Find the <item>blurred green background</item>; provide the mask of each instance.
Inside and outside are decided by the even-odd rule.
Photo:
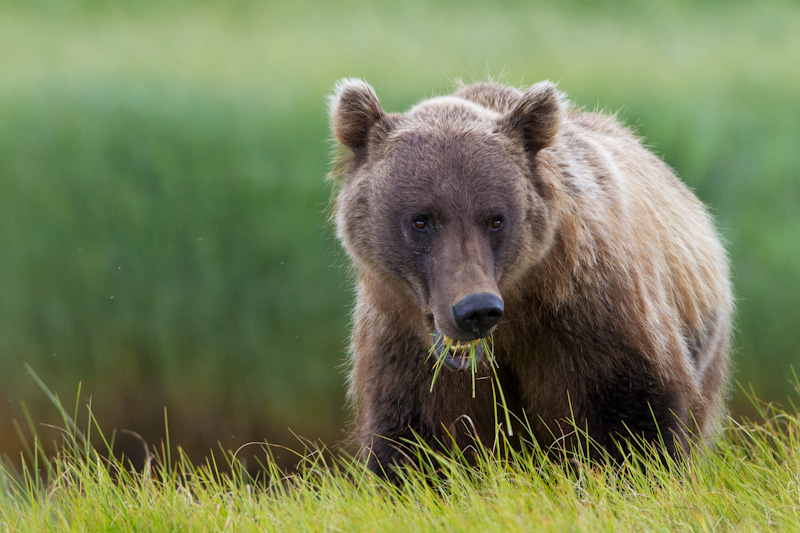
[[[549,77],[578,105],[619,112],[711,207],[732,256],[738,307],[734,378],[766,400],[784,401],[792,389],[791,364],[798,362],[800,292],[800,5],[795,1],[709,2],[600,2],[344,1],[340,2],[5,0],[0,11],[0,451],[15,457],[21,444],[12,420],[56,421],[55,410],[25,371],[25,362],[69,405],[90,402],[102,428],[134,430],[151,444],[164,437],[164,407],[168,412],[171,441],[200,458],[218,443],[230,450],[252,440],[296,444],[292,433],[331,444],[342,440],[346,416],[343,367],[352,294],[345,262],[325,213],[330,191],[324,180],[331,150],[325,99],[340,76],[362,77],[374,85],[386,109],[399,112],[424,97],[449,92],[457,79],[480,80],[491,74],[521,87]],[[131,455],[139,445],[131,435],[119,434],[117,443]],[[734,393],[733,412],[748,413],[746,396]]]

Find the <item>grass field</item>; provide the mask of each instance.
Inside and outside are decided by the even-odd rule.
[[[345,418],[343,369],[351,294],[344,261],[325,215],[329,192],[324,182],[330,150],[325,98],[340,76],[362,76],[375,86],[387,110],[403,110],[422,97],[448,92],[456,79],[481,79],[490,74],[522,86],[549,77],[578,105],[618,111],[712,208],[732,256],[738,305],[735,378],[767,401],[783,401],[792,390],[789,367],[798,360],[800,293],[800,68],[800,5],[774,0],[724,5],[707,2],[445,2],[191,2],[9,1],[0,6],[0,358],[0,449],[15,458],[21,445],[12,422],[28,412],[36,423],[57,423],[59,417],[22,367],[27,363],[63,398],[74,397],[81,382],[82,402],[90,399],[101,427],[134,430],[152,444],[163,437],[164,406],[168,410],[172,438],[197,462],[211,449],[234,449],[249,441],[295,442],[288,428],[310,440],[339,441]],[[131,435],[119,434],[116,445],[131,456],[142,447]],[[733,396],[734,413],[753,412],[742,393]],[[455,503],[446,513],[468,510]]]
[[[792,531],[800,525],[800,420],[796,409],[788,411],[762,406],[760,419],[731,426],[713,453],[695,455],[685,464],[665,463],[644,454],[633,454],[625,466],[587,462],[574,457],[549,456],[534,447],[524,453],[483,451],[474,467],[467,467],[456,453],[444,457],[420,448],[425,468],[404,471],[397,487],[389,486],[365,471],[362,463],[324,453],[324,449],[307,447],[296,456],[298,470],[287,475],[277,468],[269,450],[260,444],[262,469],[247,474],[233,454],[220,453],[196,464],[166,443],[152,453],[146,467],[132,474],[125,461],[89,447],[88,437],[65,412],[59,456],[54,460],[31,459],[32,469],[14,476],[0,469],[0,524],[5,531],[497,531],[501,530],[570,531]],[[29,451],[35,456],[39,441]]]

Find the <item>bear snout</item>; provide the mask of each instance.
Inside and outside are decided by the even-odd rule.
[[[451,311],[456,326],[463,331],[474,334],[478,338],[487,337],[491,330],[502,318],[504,311],[504,302],[498,295],[488,292],[481,292],[468,295],[452,306]]]

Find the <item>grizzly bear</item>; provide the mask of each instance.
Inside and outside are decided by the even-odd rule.
[[[362,80],[344,79],[329,101],[332,132],[341,145],[331,176],[337,234],[353,262],[357,291],[352,339],[349,397],[355,409],[355,436],[372,471],[393,478],[394,467],[413,455],[406,445],[421,439],[436,448],[443,443],[493,443],[497,433],[496,378],[516,427],[504,428],[549,450],[575,449],[587,434],[606,457],[623,460],[631,442],[652,442],[676,459],[715,437],[723,416],[728,377],[732,298],[726,254],[706,209],[670,169],[612,116],[575,110],[551,82],[540,82],[524,91],[490,82],[461,87],[455,94],[425,100],[403,113],[385,113],[373,89]],[[454,371],[441,370],[432,388],[431,347],[447,338],[463,342],[490,337],[496,369],[492,373],[483,348],[473,354],[454,347],[444,354],[444,363]]]

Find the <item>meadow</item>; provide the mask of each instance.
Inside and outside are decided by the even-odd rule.
[[[421,467],[400,471],[397,485],[390,485],[367,472],[363,463],[314,445],[296,449],[297,470],[288,475],[275,463],[274,449],[254,442],[249,446],[258,448],[260,469],[254,476],[239,460],[238,452],[218,452],[195,464],[179,449],[173,450],[168,437],[157,449],[149,449],[145,467],[131,470],[129,462],[110,453],[112,446],[92,420],[91,410],[77,410],[71,415],[51,396],[62,417],[59,453],[51,459],[39,440],[29,445],[30,468],[14,476],[0,468],[0,527],[6,531],[494,531],[506,530],[565,531],[793,531],[800,522],[800,421],[796,407],[790,412],[756,402],[758,419],[731,425],[711,454],[697,448],[685,462],[660,461],[659,447],[630,452],[624,465],[598,461],[591,463],[579,452],[573,455],[539,449],[533,442],[527,450],[514,452],[503,447],[502,432],[492,447],[481,447],[474,464],[467,465],[460,449],[444,455],[418,444],[416,455]],[[76,424],[76,414],[89,420],[86,431]],[[90,445],[93,430],[103,446],[98,449]]]
[[[297,445],[296,435],[336,447],[345,428],[344,372],[351,291],[346,263],[327,218],[330,143],[325,98],[341,76],[362,77],[374,85],[386,110],[404,110],[423,97],[449,92],[458,79],[479,80],[491,75],[523,87],[545,78],[554,79],[576,105],[618,112],[711,208],[730,251],[738,306],[732,414],[755,416],[743,389],[767,402],[784,402],[793,389],[790,367],[798,361],[800,294],[800,47],[800,7],[796,2],[773,0],[721,4],[709,2],[452,2],[230,2],[140,1],[121,4],[101,0],[35,1],[9,0],[0,7],[0,353],[0,450],[13,464],[34,432],[44,441],[58,440],[60,415],[24,368],[27,363],[59,397],[90,404],[101,428],[134,431],[152,445],[164,439],[164,409],[168,414],[171,440],[199,465],[212,449],[234,450],[252,440]],[[145,462],[139,438],[120,431],[114,440],[117,451]],[[467,511],[461,502],[447,512]]]

